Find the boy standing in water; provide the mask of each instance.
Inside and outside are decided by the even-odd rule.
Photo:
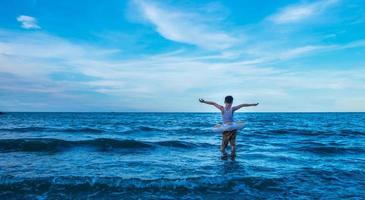
[[[233,96],[226,96],[224,101],[225,105],[226,106],[222,106],[214,102],[208,101],[203,100],[205,99],[199,99],[200,102],[203,103],[214,106],[221,111],[222,115],[223,123],[226,124],[230,124],[234,122],[233,119],[233,113],[237,110],[243,107],[256,106],[258,105],[258,103],[254,104],[242,104],[235,106],[232,107],[233,100]],[[236,144],[236,138],[237,130],[233,130],[229,131],[224,131],[222,134],[222,140],[221,147],[220,149],[224,157],[228,154],[225,151],[225,150],[229,142],[231,146],[231,156],[235,156]]]

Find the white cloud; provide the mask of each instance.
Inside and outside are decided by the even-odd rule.
[[[268,111],[284,111],[307,100],[306,98],[293,96],[290,91],[303,91],[319,90],[327,91],[319,95],[311,94],[313,99],[328,97],[332,90],[344,96],[347,91],[364,89],[365,85],[363,77],[364,69],[320,71],[313,69],[303,71],[292,69],[281,69],[269,67],[265,67],[278,56],[282,59],[288,59],[326,48],[321,46],[306,46],[284,52],[277,52],[269,58],[259,56],[251,60],[243,57],[235,60],[228,59],[224,56],[207,56],[179,50],[169,53],[145,56],[137,59],[118,59],[115,55],[118,51],[82,44],[72,43],[64,39],[46,34],[30,32],[25,33],[3,32],[2,35],[12,36],[0,43],[0,94],[8,98],[13,97],[12,101],[17,100],[32,106],[32,102],[49,102],[58,109],[72,110],[68,102],[80,102],[90,105],[81,109],[90,110],[112,110],[120,111],[128,109],[146,111],[185,111],[209,109],[196,104],[196,98],[203,97],[219,100],[226,94],[232,94],[240,101],[265,101],[261,109]],[[55,73],[69,73],[95,78],[87,80],[55,80],[50,76]],[[364,44],[360,41],[334,47],[331,49],[352,48]],[[32,100],[23,100],[19,94],[30,96]],[[278,102],[287,104],[282,106],[274,104]],[[102,95],[102,98],[96,98],[95,94]],[[297,106],[296,111],[301,109]],[[313,101],[309,100],[308,105]],[[300,94],[310,94],[305,92]]]
[[[157,32],[166,39],[174,41],[198,46],[206,49],[219,50],[226,49],[241,41],[227,33],[214,27],[214,25],[210,25],[207,21],[208,16],[205,16],[198,13],[186,12],[172,8],[168,8],[149,1],[135,1],[135,3],[138,7],[141,14],[144,19],[155,26]]]
[[[342,50],[354,48],[360,48],[365,47],[365,40],[356,40],[358,41],[354,41],[347,43],[343,44],[323,45],[309,45],[298,47],[293,48],[286,51],[283,51],[278,57],[281,59],[289,59],[302,56],[304,55],[316,53],[321,52],[337,51]]]
[[[319,1],[315,1],[312,3],[308,3],[296,5],[292,5],[284,8],[277,13],[270,17],[269,17],[274,23],[281,24],[300,22],[300,21],[305,20],[319,14],[330,6],[338,2],[338,0],[321,0]]]
[[[37,24],[37,22],[36,18],[29,16],[23,15],[21,15],[16,18],[18,22],[20,22],[22,27],[26,29],[38,29],[42,28]]]
[[[333,47],[334,46],[328,46],[310,45],[305,45],[307,46],[296,47],[282,52],[278,57],[278,58],[283,59],[289,59],[301,56],[312,53],[317,52],[321,50],[329,49]]]

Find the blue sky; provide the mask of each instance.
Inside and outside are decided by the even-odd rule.
[[[222,103],[224,96],[233,94],[236,103],[251,103],[260,102],[260,106],[245,111],[283,111],[287,112],[306,111],[365,111],[365,3],[361,0],[275,1],[258,0],[252,1],[167,1],[134,0],[86,1],[6,0],[0,2],[0,110],[7,111],[200,111],[214,111],[213,108],[197,103],[199,97]]]

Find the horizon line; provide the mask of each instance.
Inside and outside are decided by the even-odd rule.
[[[210,112],[198,111],[0,111],[0,113],[4,114],[7,113],[219,113],[219,111]],[[365,113],[365,111],[256,111],[254,112],[250,111],[244,112],[246,111],[239,111],[234,113]]]

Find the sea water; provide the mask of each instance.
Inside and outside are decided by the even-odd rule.
[[[221,119],[219,113],[5,113],[0,116],[0,199],[173,199],[334,199],[358,199],[365,198],[365,113],[235,113],[235,119],[246,123],[245,128],[237,134],[237,157],[222,159],[219,150],[222,135],[211,130]]]

